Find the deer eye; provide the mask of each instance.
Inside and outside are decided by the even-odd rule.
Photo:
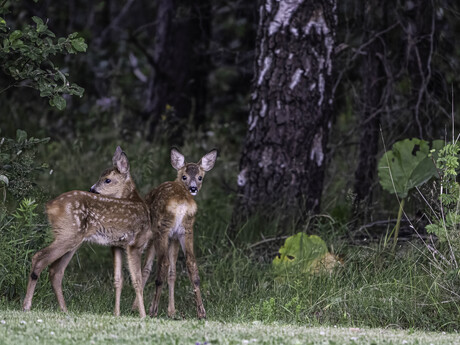
[[[200,181],[202,181],[203,177],[201,176],[199,176],[198,179]]]
[[[184,181],[188,178],[184,175],[183,174],[182,178]]]
[[[107,184],[111,182],[111,180],[110,179],[106,179],[105,182],[106,184],[107,182]]]

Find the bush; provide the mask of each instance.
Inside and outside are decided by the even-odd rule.
[[[53,64],[52,56],[59,54],[73,54],[86,51],[87,46],[83,38],[78,37],[78,33],[73,33],[66,37],[56,38],[55,34],[51,32],[41,18],[31,17],[36,25],[27,25],[21,30],[11,30],[4,18],[0,16],[0,39],[3,43],[0,47],[0,67],[4,74],[8,75],[12,78],[7,86],[3,85],[0,93],[14,86],[28,86],[38,90],[41,97],[48,97],[50,105],[62,111],[66,106],[66,101],[63,95],[75,95],[82,97],[84,89],[68,80],[68,74],[63,72]],[[0,15],[4,15],[8,11],[4,1],[0,8]]]
[[[18,129],[16,139],[1,138],[0,143],[0,264],[0,296],[9,299],[15,299],[22,295],[25,291],[30,265],[30,258],[32,253],[43,247],[46,239],[46,223],[44,215],[41,211],[43,207],[42,202],[46,197],[42,189],[35,183],[38,173],[48,168],[47,163],[38,163],[35,158],[39,145],[49,142],[49,138],[40,139],[32,138],[27,138],[27,132]]]
[[[38,146],[49,141],[49,138],[38,139],[33,137],[27,138],[27,133],[19,128],[16,133],[16,140],[4,137],[0,139],[0,187],[3,191],[3,197],[2,204],[5,210],[5,202],[8,201],[14,204],[15,202],[27,197],[40,201],[44,198],[44,191],[35,183],[38,173],[43,171],[48,168],[48,164],[36,162],[36,157]],[[12,198],[8,199],[9,194]]]
[[[46,239],[45,225],[43,225],[43,217],[39,217],[36,211],[38,205],[35,200],[28,198],[24,198],[13,214],[1,213],[0,218],[0,295],[10,300],[18,298],[24,294],[26,289],[27,278],[30,268],[30,256],[39,248],[44,246]]]

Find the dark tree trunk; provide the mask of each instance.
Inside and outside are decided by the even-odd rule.
[[[374,183],[377,170],[377,161],[376,157],[378,152],[380,115],[382,108],[382,98],[384,93],[385,77],[381,59],[384,52],[383,42],[375,36],[377,32],[386,30],[384,18],[377,18],[375,13],[377,4],[373,2],[366,2],[364,13],[364,28],[363,43],[371,42],[364,48],[361,69],[362,87],[360,103],[362,107],[359,116],[359,136],[360,134],[358,165],[355,172],[355,177],[354,188],[356,196],[354,203],[354,214],[360,218],[365,217],[361,212],[367,210],[372,201],[372,188]]]
[[[161,118],[168,122],[168,128],[173,129],[174,133],[168,133],[177,139],[181,137],[179,122],[184,121],[193,115],[197,124],[202,120],[205,109],[207,72],[209,68],[209,60],[207,56],[207,46],[209,41],[210,27],[210,0],[196,2],[185,0],[159,0],[157,14],[157,24],[154,45],[153,63],[155,68],[154,75],[151,81],[150,94],[144,111],[148,120],[148,137],[152,137]]]
[[[264,0],[260,7],[260,18],[257,41],[255,75],[253,82],[247,135],[240,163],[240,172],[238,177],[239,195],[233,214],[233,224],[249,217],[257,212],[267,215],[274,214],[296,218],[310,212],[319,212],[326,160],[326,152],[333,99],[332,88],[332,68],[336,22],[335,7],[335,0],[297,1],[280,1]]]
[[[417,0],[406,3],[405,12],[406,17],[404,30],[406,35],[406,57],[408,64],[408,72],[412,85],[412,90],[411,105],[413,108],[413,119],[415,130],[413,134],[423,139],[430,135],[432,127],[425,124],[430,124],[430,120],[436,110],[435,108],[430,109],[430,103],[431,103],[429,86],[431,86],[431,63],[435,42],[435,30],[435,11],[431,1]]]

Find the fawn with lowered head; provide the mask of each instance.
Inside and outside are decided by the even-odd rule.
[[[122,268],[121,264],[122,248],[126,249],[128,265],[137,299],[143,302],[139,304],[139,313],[141,317],[146,317],[143,301],[143,290],[141,266],[141,253],[152,238],[149,213],[147,206],[136,190],[135,184],[130,175],[128,159],[120,147],[117,147],[113,159],[113,167],[104,171],[96,184],[91,187],[91,192],[73,191],[62,194],[46,204],[46,212],[53,231],[54,241],[47,247],[37,252],[32,259],[32,268],[23,305],[23,311],[31,310],[32,298],[38,278],[43,269],[49,266],[49,277],[61,310],[66,312],[67,310],[62,290],[62,281],[65,269],[76,251],[83,242],[91,242],[114,247],[115,285],[116,290],[115,315],[119,315],[120,299],[122,280]]]
[[[206,314],[203,304],[200,289],[200,281],[193,246],[193,227],[197,206],[193,197],[197,194],[201,187],[205,173],[213,168],[217,157],[217,150],[213,150],[208,153],[197,163],[186,163],[184,156],[174,147],[171,151],[171,164],[177,171],[177,177],[175,181],[165,182],[160,185],[149,193],[146,198],[146,202],[150,210],[154,240],[150,245],[147,251],[143,272],[143,284],[145,284],[149,276],[155,254],[157,255],[157,266],[156,291],[149,310],[150,316],[157,316],[160,297],[165,279],[168,277],[169,294],[168,317],[175,316],[174,288],[176,277],[176,263],[180,244],[185,257],[188,274],[194,290],[198,319],[206,318]],[[137,297],[132,308],[137,308]]]

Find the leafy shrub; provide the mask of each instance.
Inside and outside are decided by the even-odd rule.
[[[43,223],[43,216],[39,216],[36,212],[37,204],[35,200],[28,198],[24,198],[20,203],[14,213],[10,214],[2,213],[0,216],[0,293],[1,298],[14,299],[20,297],[25,293],[27,281],[27,277],[30,267],[30,256],[40,248],[44,246],[46,239],[46,232],[43,225],[38,225]]]
[[[51,57],[57,54],[73,54],[86,51],[87,46],[83,38],[78,37],[78,33],[73,33],[66,37],[56,38],[55,34],[51,32],[40,17],[31,17],[36,25],[27,25],[21,30],[11,30],[4,18],[0,17],[0,63],[2,71],[11,77],[12,81],[0,91],[1,92],[13,86],[18,86],[20,82],[26,82],[26,85],[39,91],[41,97],[48,97],[50,105],[62,110],[67,106],[63,94],[75,95],[82,97],[84,89],[77,85],[69,82],[67,73],[62,72],[53,62]],[[0,9],[0,16],[8,12],[4,1]]]
[[[18,129],[16,133],[16,139],[12,139],[4,137],[0,139],[0,187],[3,191],[3,202],[0,204],[4,204],[7,194],[5,190],[9,192],[13,198],[13,201],[19,201],[26,197],[33,198],[37,200],[43,199],[44,192],[39,188],[35,182],[38,172],[42,172],[49,167],[46,163],[36,163],[36,156],[39,145],[49,142],[49,138],[38,139],[33,137],[27,138],[27,132]]]
[[[396,246],[404,204],[409,192],[414,188],[421,186],[433,177],[437,175],[437,171],[435,165],[430,157],[430,149],[435,151],[440,149],[443,145],[442,140],[436,140],[431,143],[415,138],[397,141],[393,146],[392,150],[388,151],[383,155],[378,164],[378,171],[379,181],[383,189],[398,196],[399,200],[399,209],[396,226],[393,230],[394,236],[394,240],[393,251]]]
[[[2,199],[0,201],[0,296],[10,299],[18,298],[25,290],[26,279],[30,265],[30,258],[32,253],[43,247],[46,236],[44,215],[41,211],[42,206],[41,202],[45,197],[45,193],[35,182],[38,173],[48,168],[47,163],[37,163],[36,158],[37,149],[40,145],[48,142],[49,138],[40,139],[32,138],[27,138],[27,132],[17,129],[16,139],[0,138],[0,190]]]
[[[450,257],[455,261],[455,257],[460,253],[460,233],[459,229],[460,221],[460,192],[460,187],[457,178],[459,170],[459,158],[460,146],[458,142],[446,144],[442,149],[437,152],[432,152],[432,157],[435,161],[439,176],[439,202],[436,208],[432,208],[434,212],[432,224],[425,226],[428,232],[436,235],[441,242],[448,243],[451,251]]]

